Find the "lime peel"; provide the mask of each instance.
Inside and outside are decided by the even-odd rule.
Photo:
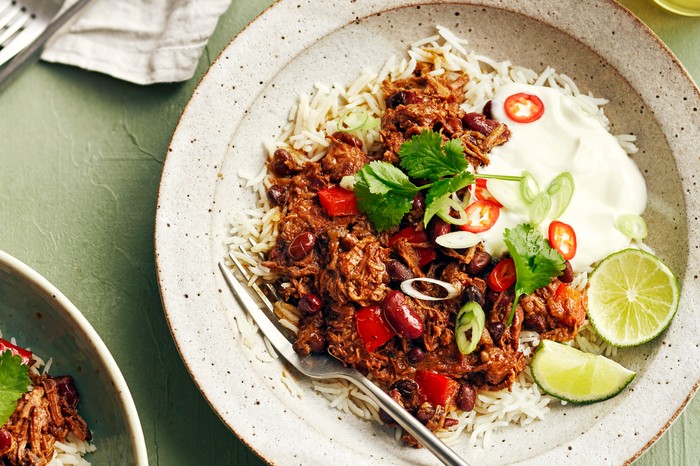
[[[567,345],[549,340],[542,340],[531,360],[530,367],[533,378],[541,390],[547,394],[572,403],[585,404],[597,402],[609,399],[620,393],[635,377],[636,373],[628,369],[616,362],[603,356],[583,352]]]
[[[614,346],[621,347],[636,346],[650,341],[666,329],[677,312],[680,293],[677,281],[668,267],[652,254],[636,249],[626,249],[606,257],[595,269],[589,278],[588,299],[588,318],[602,339]]]

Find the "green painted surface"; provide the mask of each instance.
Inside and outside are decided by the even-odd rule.
[[[101,335],[120,366],[131,389],[141,417],[152,465],[263,465],[223,424],[200,394],[184,366],[170,336],[159,297],[154,264],[153,235],[157,189],[166,148],[184,106],[203,73],[231,38],[270,4],[269,0],[234,0],[208,46],[194,78],[184,84],[141,87],[71,67],[40,63],[32,66],[0,95],[0,248],[34,267],[74,302]],[[622,2],[652,28],[674,52],[696,80],[700,80],[700,19],[683,18],[666,13],[649,0],[626,0]],[[664,436],[635,464],[640,465],[700,465],[700,400],[695,399]]]

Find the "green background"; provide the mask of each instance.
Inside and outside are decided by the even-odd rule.
[[[233,0],[202,56],[195,76],[186,83],[142,87],[71,67],[41,63],[30,66],[0,97],[0,248],[30,265],[52,282],[83,312],[108,346],[126,378],[140,414],[152,465],[257,465],[264,464],[227,429],[200,394],[180,358],[169,331],[160,300],[154,264],[153,239],[157,189],[168,143],[187,101],[204,72],[234,35],[272,3],[268,0]],[[624,4],[656,32],[684,64],[696,81],[700,81],[700,20],[671,15],[648,0],[624,0]],[[700,399],[695,399],[667,433],[635,465],[700,465]]]

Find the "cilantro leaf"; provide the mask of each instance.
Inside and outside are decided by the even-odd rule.
[[[399,224],[404,215],[411,209],[414,196],[418,192],[419,188],[415,186],[401,170],[391,164],[384,162],[375,161],[363,166],[355,176],[355,182],[354,191],[358,207],[362,211],[366,213],[377,230],[382,231]]]
[[[443,147],[441,134],[433,131],[424,131],[414,136],[400,147],[399,154],[401,161],[401,165],[411,177],[436,181],[443,177],[463,173],[468,167],[468,163],[463,154],[463,146],[459,139],[449,140]]]
[[[475,181],[474,175],[470,172],[465,171],[453,177],[436,181],[432,183],[426,196],[426,208],[424,218],[424,225],[427,226],[429,222],[434,215],[438,215],[444,219],[449,216],[452,205],[449,201],[451,194],[458,191],[471,184]]]
[[[512,229],[506,229],[504,235],[504,241],[515,264],[516,270],[515,298],[507,325],[511,324],[519,298],[547,285],[564,270],[565,264],[563,257],[550,246],[548,242],[536,228],[529,224],[521,224]]]
[[[16,408],[18,399],[27,391],[30,381],[28,375],[28,366],[22,363],[21,356],[15,356],[9,351],[4,351],[0,356],[0,425],[3,425],[10,417]]]

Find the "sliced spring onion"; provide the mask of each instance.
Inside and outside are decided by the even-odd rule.
[[[522,179],[520,182],[520,194],[524,201],[528,204],[532,203],[535,197],[540,191],[539,185],[533,175],[528,171],[522,171]]]
[[[529,211],[529,216],[531,224],[536,226],[543,222],[549,213],[551,206],[551,199],[547,191],[541,191],[535,196],[530,204]]]
[[[380,120],[372,116],[366,109],[357,107],[343,112],[340,116],[338,122],[338,130],[349,132],[368,129],[371,129],[379,125]]]
[[[479,236],[471,232],[465,231],[456,231],[438,236],[434,241],[439,245],[447,248],[456,249],[464,249],[469,248],[479,243],[481,240]]]
[[[402,291],[406,294],[415,298],[427,301],[436,301],[452,299],[458,296],[459,292],[457,288],[451,284],[440,280],[422,277],[423,278],[415,278],[403,281],[400,286]],[[413,288],[413,283],[417,281],[426,282],[438,285],[445,289],[448,294],[444,297],[436,297],[427,295]]]
[[[449,208],[437,212],[437,215],[446,222],[451,224],[458,225],[463,225],[467,223],[469,219],[466,213],[465,207],[458,201],[451,198],[445,199],[445,206]],[[453,211],[459,215],[457,218],[453,217],[451,214]]]
[[[549,185],[546,191],[551,197],[551,206],[553,210],[550,214],[550,217],[555,219],[560,217],[564,212],[568,206],[572,198],[575,186],[573,176],[568,172],[561,172]]]
[[[355,181],[355,176],[353,175],[350,175],[342,177],[339,183],[340,187],[347,190],[352,190],[354,189]]]
[[[459,351],[463,354],[469,354],[475,350],[481,338],[485,324],[485,314],[482,308],[477,302],[472,301],[465,304],[457,314],[455,326],[455,338]]]
[[[623,234],[631,239],[641,240],[647,236],[648,232],[646,223],[641,216],[634,214],[625,214],[620,216],[616,220],[616,226]]]

